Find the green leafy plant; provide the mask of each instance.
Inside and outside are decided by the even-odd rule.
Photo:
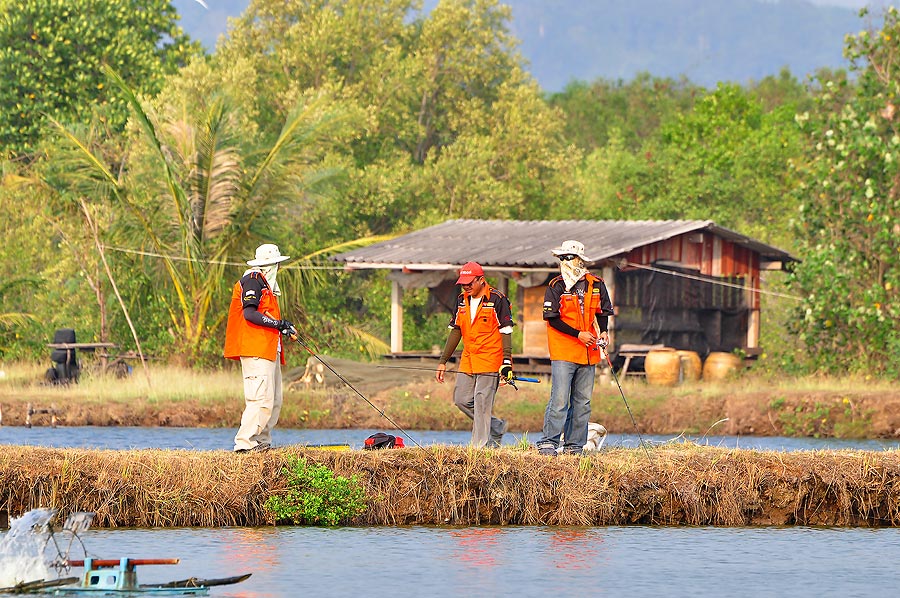
[[[356,475],[347,478],[336,475],[325,466],[307,463],[306,459],[301,457],[293,459],[281,472],[288,478],[288,488],[284,493],[271,496],[267,499],[265,506],[275,517],[276,523],[288,523],[298,525],[335,525],[348,522],[366,509],[365,495]]]
[[[865,31],[847,38],[845,50],[855,82],[852,86],[845,80],[821,80],[814,109],[797,116],[797,121],[807,138],[805,159],[797,163],[802,184],[795,189],[801,203],[796,235],[803,241],[803,262],[798,265],[791,281],[794,292],[802,296],[792,328],[804,344],[815,369],[827,373],[857,373],[895,377],[900,371],[897,349],[900,344],[898,294],[900,290],[900,256],[896,241],[900,228],[896,220],[900,209],[900,189],[896,184],[900,170],[900,116],[895,105],[900,86],[899,49],[900,13],[894,7],[884,11],[884,25],[880,31]]]

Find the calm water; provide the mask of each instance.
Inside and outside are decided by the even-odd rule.
[[[116,449],[149,448],[200,450],[232,449],[236,429],[109,427],[7,427],[0,427],[0,445],[18,445]],[[366,437],[377,431],[384,431],[404,437],[407,446],[413,446],[410,437],[423,446],[435,444],[464,445],[470,441],[470,431],[433,431],[411,430],[406,433],[394,431],[386,427],[379,430],[322,430],[276,429],[273,434],[276,445],[308,444],[347,444],[355,448],[361,448]],[[900,446],[897,440],[855,440],[767,437],[708,436],[703,438],[690,437],[686,439],[712,446],[779,451],[841,449],[870,450],[897,450]],[[627,434],[609,434],[605,447],[638,447],[638,436]],[[681,442],[685,439],[658,435],[645,435],[644,440],[651,443]],[[504,444],[515,444],[521,440],[523,433],[507,433],[504,438]],[[527,437],[532,443],[540,437],[540,430],[527,432]]]
[[[212,578],[252,572],[252,577],[239,585],[212,588],[211,596],[252,598],[306,596],[373,598],[391,597],[459,597],[714,596],[780,596],[815,597],[892,596],[897,594],[900,530],[785,528],[664,528],[640,527],[578,528],[517,527],[495,528],[299,528],[294,527],[150,530],[88,530],[84,539],[91,557],[118,558],[125,555],[146,558],[181,557],[180,565],[140,568],[140,582],[161,582],[193,576]]]

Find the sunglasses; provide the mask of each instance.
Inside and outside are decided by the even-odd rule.
[[[484,277],[479,276],[474,279],[468,283],[461,284],[462,287],[469,287],[473,285],[476,282],[482,279]]]
[[[562,255],[558,256],[558,260],[563,261],[569,261],[574,259],[578,257],[577,255],[571,254],[564,254],[566,255]]]

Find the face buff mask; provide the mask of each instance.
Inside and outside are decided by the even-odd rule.
[[[560,272],[564,281],[566,291],[570,291],[577,281],[583,277],[588,271],[583,260],[580,258],[576,257],[570,260],[560,262]]]
[[[260,272],[265,278],[272,292],[276,296],[281,296],[280,288],[277,283],[277,278],[278,264],[273,264],[273,265],[253,267],[245,271],[244,275],[251,272]]]

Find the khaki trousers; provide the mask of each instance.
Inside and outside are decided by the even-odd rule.
[[[277,423],[283,403],[281,367],[280,368],[280,352],[273,361],[257,357],[241,357],[241,362],[245,402],[245,407],[241,420],[240,427],[234,439],[234,450],[251,449],[259,445],[272,445],[271,432]]]

